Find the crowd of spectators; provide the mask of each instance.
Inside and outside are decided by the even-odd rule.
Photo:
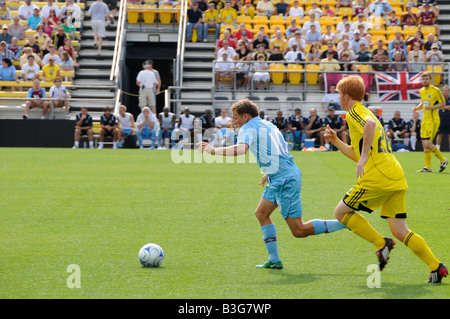
[[[381,0],[369,1],[365,0],[353,1],[303,1],[293,0],[289,2],[282,0],[224,0],[214,1],[198,0],[192,2],[188,10],[187,41],[192,41],[192,30],[197,29],[198,41],[208,42],[208,29],[215,29],[216,60],[222,62],[216,65],[218,76],[226,78],[234,71],[240,71],[241,87],[248,87],[249,83],[245,75],[252,77],[256,83],[263,82],[267,88],[267,68],[272,63],[308,61],[317,63],[322,71],[359,71],[369,62],[379,62],[371,67],[373,71],[404,71],[415,72],[425,70],[428,63],[439,63],[445,60],[439,39],[440,31],[436,21],[440,11],[434,0],[404,1],[396,5],[391,1]],[[245,61],[261,61],[258,72],[253,73],[245,70]],[[318,79],[323,90],[323,76]],[[243,61],[237,67],[232,61]],[[226,54],[222,54],[225,42]]]

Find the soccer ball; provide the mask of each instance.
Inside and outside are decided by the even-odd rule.
[[[140,250],[138,255],[140,263],[145,267],[158,267],[162,264],[164,257],[164,253],[162,249],[159,245],[153,243],[149,243],[149,244],[144,245]]]

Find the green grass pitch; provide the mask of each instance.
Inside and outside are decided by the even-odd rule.
[[[277,227],[280,254],[285,267],[281,270],[256,269],[255,265],[268,259],[254,212],[263,190],[258,184],[261,175],[256,163],[226,163],[173,163],[170,151],[129,150],[37,149],[2,148],[0,159],[1,216],[0,229],[0,298],[171,298],[175,299],[218,298],[266,299],[321,298],[450,298],[450,277],[438,285],[425,284],[430,270],[399,241],[388,265],[380,276],[380,288],[369,288],[367,266],[377,263],[374,247],[347,230],[300,239],[293,237],[277,209],[272,217]],[[423,237],[440,260],[450,266],[450,208],[449,193],[450,169],[438,174],[438,160],[433,157],[434,173],[418,174],[416,170],[424,166],[423,153],[398,153],[397,157],[403,166],[409,186],[407,194],[408,226]],[[338,152],[318,153],[293,152],[294,158],[303,173],[302,200],[305,221],[315,218],[332,219],[335,206],[356,180],[356,165]],[[165,260],[159,269],[142,268],[137,257],[140,247],[149,242],[158,243],[165,251]],[[386,222],[379,218],[379,210],[367,217],[374,227],[386,236],[390,234]],[[80,288],[69,288],[67,282],[72,273],[67,271],[69,265],[78,265]]]

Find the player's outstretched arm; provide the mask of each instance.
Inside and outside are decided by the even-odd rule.
[[[248,146],[246,143],[242,143],[226,147],[213,148],[209,143],[205,142],[200,142],[202,143],[197,143],[199,153],[205,151],[209,153],[214,155],[231,156],[237,156],[245,154],[248,150]]]
[[[356,156],[352,147],[348,145],[341,141],[337,135],[337,133],[327,125],[324,136],[328,141],[334,145],[346,156],[356,162],[357,162]]]

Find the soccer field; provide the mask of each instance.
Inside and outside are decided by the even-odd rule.
[[[444,279],[442,284],[426,284],[430,270],[411,251],[398,241],[387,266],[380,276],[380,288],[368,288],[367,281],[372,273],[366,270],[372,264],[377,264],[374,246],[346,230],[300,239],[293,237],[277,209],[272,216],[278,230],[279,251],[285,268],[281,270],[256,269],[254,265],[266,262],[267,256],[260,227],[253,213],[264,189],[258,185],[261,175],[256,163],[174,163],[170,151],[130,150],[39,149],[2,148],[0,160],[1,210],[0,251],[0,298],[210,298],[273,299],[310,298],[450,298],[450,278]],[[450,186],[450,169],[438,174],[438,161],[433,157],[433,174],[419,174],[414,171],[424,166],[423,153],[396,153],[405,171],[409,187],[407,194],[408,226],[425,239],[437,257],[449,267],[450,263]],[[293,152],[293,156],[303,175],[302,196],[304,222],[314,218],[332,219],[335,206],[356,180],[355,164],[338,152]],[[161,268],[143,268],[138,261],[138,251],[145,243],[155,242],[164,249],[165,258]],[[386,221],[379,218],[379,210],[366,217],[383,235],[390,235]],[[74,282],[69,265],[75,265],[79,271]],[[79,288],[70,285],[79,279]]]

